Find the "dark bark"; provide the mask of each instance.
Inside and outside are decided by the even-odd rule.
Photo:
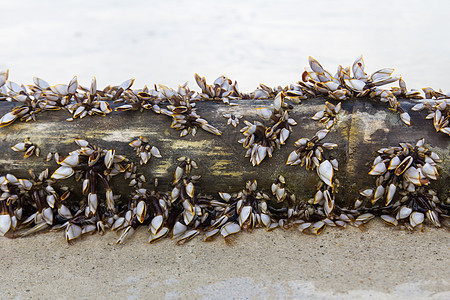
[[[224,133],[219,137],[199,129],[196,136],[179,137],[180,132],[170,128],[171,118],[151,111],[139,111],[113,112],[105,117],[91,116],[70,122],[65,121],[71,115],[65,111],[49,111],[38,114],[36,122],[25,123],[17,121],[11,125],[0,129],[0,176],[10,172],[20,178],[28,178],[28,168],[38,172],[48,167],[52,173],[58,166],[55,161],[45,162],[47,152],[57,152],[63,156],[79,147],[74,143],[74,138],[82,138],[105,149],[116,149],[116,153],[125,155],[139,165],[139,159],[134,151],[128,144],[141,135],[147,137],[151,144],[159,148],[162,158],[152,157],[148,163],[139,167],[138,172],[143,173],[149,181],[158,176],[161,190],[169,190],[178,157],[187,156],[196,161],[200,167],[192,173],[203,176],[195,188],[202,193],[233,192],[243,189],[245,181],[256,179],[259,187],[269,191],[271,183],[281,174],[286,178],[287,185],[300,199],[313,197],[318,179],[316,172],[306,171],[304,167],[286,165],[288,154],[295,149],[294,142],[301,137],[310,138],[325,125],[310,118],[323,107],[324,99],[304,100],[288,114],[298,122],[285,145],[274,151],[272,158],[267,158],[258,166],[253,167],[248,158],[244,157],[246,150],[237,141],[244,136],[238,131],[243,126],[243,120],[265,122],[256,115],[254,108],[271,105],[273,101],[237,100],[238,106],[229,106],[216,101],[197,102],[198,114]],[[336,175],[342,185],[336,198],[340,205],[350,205],[357,196],[359,189],[374,187],[376,178],[368,174],[377,149],[397,145],[400,141],[413,143],[425,137],[426,146],[437,153],[444,161],[439,166],[440,180],[431,184],[442,195],[449,194],[450,152],[450,136],[435,131],[431,120],[425,120],[426,112],[414,112],[409,109],[414,105],[409,101],[400,101],[403,107],[411,116],[412,127],[404,125],[397,114],[389,110],[387,104],[372,99],[357,99],[342,102],[342,109],[337,123],[323,141],[337,143],[340,147],[330,152],[339,162],[339,170]],[[23,153],[13,151],[9,148],[27,137],[40,148],[41,156],[23,159]],[[121,174],[112,179],[113,192],[123,194],[133,191]],[[238,113],[244,116],[236,128],[226,124],[225,113]],[[0,117],[9,111],[14,105],[3,100],[0,104]],[[79,193],[81,183],[72,189]],[[66,179],[63,184],[71,181]]]

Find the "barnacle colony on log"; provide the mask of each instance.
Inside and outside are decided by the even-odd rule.
[[[155,177],[153,189],[143,173],[144,168],[152,169],[171,152],[159,147],[159,135],[149,137],[145,130],[129,139],[122,135],[120,142],[136,152],[126,156],[113,145],[97,146],[95,137],[80,137],[74,140],[79,148],[71,151],[65,156],[58,154],[58,145],[45,155],[49,168],[39,167],[39,154],[46,145],[41,142],[34,143],[35,138],[21,139],[5,147],[13,156],[22,151],[27,162],[41,168],[19,177],[8,171],[0,175],[0,235],[8,237],[24,236],[45,230],[65,230],[66,241],[70,242],[84,234],[98,232],[102,234],[108,229],[121,233],[116,243],[124,243],[140,225],[148,226],[150,244],[169,236],[183,243],[201,234],[206,242],[220,235],[226,238],[241,231],[250,231],[258,227],[268,229],[297,227],[301,232],[319,234],[328,226],[359,226],[378,216],[388,224],[414,230],[427,223],[439,227],[449,225],[449,201],[445,187],[435,190],[432,183],[448,179],[448,169],[440,170],[439,164],[444,164],[448,154],[436,153],[423,139],[412,141],[404,136],[398,145],[390,142],[378,151],[372,166],[356,170],[376,177],[375,187],[359,186],[351,205],[342,202],[341,182],[349,168],[337,153],[346,147],[345,141],[335,143],[341,120],[346,120],[349,111],[342,112],[347,100],[367,101],[367,97],[388,103],[390,110],[398,114],[398,121],[410,126],[412,118],[397,98],[420,99],[411,111],[429,110],[426,119],[431,119],[440,139],[448,139],[450,116],[449,95],[424,87],[424,98],[419,91],[408,90],[402,78],[393,76],[393,69],[386,68],[367,75],[362,57],[357,58],[351,67],[339,67],[334,76],[317,61],[310,56],[309,66],[302,75],[302,80],[284,87],[271,88],[262,84],[252,93],[241,93],[236,82],[222,75],[209,85],[204,77],[194,74],[201,91],[197,93],[184,84],[175,89],[158,84],[152,88],[132,89],[134,79],[99,90],[94,76],[89,88],[79,85],[76,75],[66,84],[51,85],[39,78],[34,78],[34,85],[20,85],[8,80],[9,71],[0,71],[0,104],[18,103],[1,117],[0,126],[7,126],[17,121],[36,121],[42,112],[59,110],[68,111],[71,116],[66,120],[74,122],[89,116],[124,115],[129,111],[150,112],[162,117],[170,117],[170,127],[180,132],[180,139],[190,134],[194,140],[199,128],[210,134],[210,139],[221,139],[222,131],[201,116],[197,107],[199,102],[225,103],[228,110],[219,114],[222,122],[228,124],[227,132],[235,131],[233,144],[241,143],[250,159],[248,169],[261,167],[285,153],[284,161],[290,173],[295,173],[304,166],[315,186],[313,194],[300,194],[293,191],[304,183],[296,178],[287,180],[288,174],[277,174],[272,184],[259,184],[263,179],[242,181],[236,190],[219,189],[213,193],[201,193],[205,178],[197,174],[204,170],[201,158],[190,153],[165,166],[173,176],[168,186],[161,186]],[[301,136],[294,132],[306,127],[296,114],[302,101],[313,98],[327,98],[320,110],[311,113],[308,118],[318,122],[310,133]],[[260,119],[250,122],[251,114],[241,111],[238,102],[242,100],[259,103],[252,112]],[[397,81],[399,87],[380,88]],[[288,138],[293,135],[297,140],[291,144]],[[118,187],[123,180],[128,189]],[[54,157],[58,166],[50,161]],[[352,183],[342,183],[346,188]],[[244,156],[237,152],[232,155]]]

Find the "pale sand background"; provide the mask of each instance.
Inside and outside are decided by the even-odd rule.
[[[116,234],[88,236],[70,246],[66,244],[62,233],[50,233],[14,240],[0,239],[1,270],[0,275],[0,299],[78,299],[82,298],[113,299],[174,299],[178,298],[257,299],[291,298],[304,299],[346,299],[350,298],[369,299],[450,299],[450,234],[444,229],[426,228],[424,232],[411,233],[390,228],[375,220],[363,231],[356,228],[339,229],[329,228],[320,236],[304,235],[295,230],[286,231],[279,229],[268,233],[261,229],[250,234],[240,233],[229,247],[221,237],[210,243],[204,243],[199,237],[182,246],[176,246],[172,240],[166,239],[152,245],[147,244],[148,234],[143,227],[123,246],[115,245]]]

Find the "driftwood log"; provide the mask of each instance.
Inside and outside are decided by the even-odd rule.
[[[256,179],[260,188],[269,190],[272,183],[280,174],[286,178],[287,186],[301,199],[308,199],[314,195],[318,181],[317,174],[299,166],[287,166],[286,161],[290,152],[294,150],[294,142],[300,138],[310,138],[326,125],[310,119],[316,112],[323,109],[324,99],[318,98],[302,102],[290,111],[290,116],[298,122],[285,145],[275,151],[272,158],[266,158],[259,166],[252,166],[248,158],[244,157],[246,150],[238,142],[243,136],[239,129],[243,127],[243,120],[260,120],[254,108],[272,105],[272,100],[236,100],[237,106],[229,106],[217,101],[203,101],[196,104],[198,114],[224,133],[219,137],[199,129],[196,136],[179,137],[179,131],[170,128],[171,118],[148,111],[140,112],[136,111],[114,112],[104,117],[92,116],[70,122],[65,121],[70,115],[63,111],[49,111],[39,114],[36,122],[25,123],[17,121],[11,125],[0,129],[0,176],[10,172],[20,178],[29,178],[28,169],[39,172],[46,168],[53,172],[58,166],[54,160],[46,163],[45,158],[48,152],[58,152],[62,157],[79,147],[74,142],[74,138],[82,138],[105,149],[112,149],[138,164],[139,160],[134,151],[128,144],[140,136],[146,136],[151,144],[159,148],[162,158],[152,157],[148,163],[139,167],[138,172],[144,174],[148,182],[157,177],[162,191],[169,191],[178,156],[187,156],[196,161],[200,167],[194,174],[203,176],[195,188],[202,193],[235,192],[243,188],[246,181]],[[370,99],[360,99],[342,101],[342,109],[338,116],[338,122],[323,141],[339,144],[331,153],[339,162],[339,170],[335,175],[342,184],[336,199],[341,206],[352,205],[360,189],[374,187],[375,177],[368,175],[376,150],[403,142],[414,143],[425,137],[425,145],[440,156],[443,161],[438,167],[440,178],[430,185],[445,197],[450,196],[450,138],[444,134],[436,132],[431,121],[425,119],[426,112],[411,112],[412,102],[401,99],[402,108],[411,115],[411,126],[404,125],[397,114],[389,110],[386,104]],[[10,147],[28,138],[40,148],[40,157],[23,158],[23,153],[11,151]],[[130,193],[132,189],[120,174],[112,178],[111,183],[116,194]],[[226,113],[243,115],[237,128],[227,124]],[[0,104],[0,116],[10,111],[14,104],[2,100]],[[80,185],[71,178],[63,181],[76,193],[80,193]]]

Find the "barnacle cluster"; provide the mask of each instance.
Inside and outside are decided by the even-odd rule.
[[[172,118],[170,127],[180,131],[180,136],[195,135],[199,128],[215,135],[222,135],[221,131],[210,124],[197,113],[196,102],[218,100],[234,106],[231,101],[237,99],[273,99],[272,107],[256,107],[256,113],[263,121],[242,120],[244,126],[239,129],[244,137],[237,141],[243,145],[252,165],[256,166],[286,143],[297,122],[288,115],[294,104],[315,97],[327,98],[323,108],[310,118],[326,125],[310,138],[299,138],[287,158],[286,165],[306,167],[318,179],[313,195],[296,195],[280,173],[271,186],[258,186],[256,179],[247,181],[241,191],[223,191],[209,195],[200,193],[197,184],[202,178],[194,173],[198,166],[196,161],[186,155],[177,159],[170,190],[161,190],[156,178],[152,189],[140,169],[150,161],[150,157],[163,157],[158,149],[143,135],[129,143],[139,160],[119,154],[113,149],[103,149],[83,139],[74,140],[79,147],[63,158],[57,153],[47,155],[46,161],[55,160],[59,167],[54,170],[46,169],[39,173],[29,172],[29,178],[19,178],[9,173],[0,177],[0,236],[14,237],[27,235],[46,230],[64,230],[67,242],[71,242],[84,234],[98,232],[102,234],[108,229],[121,233],[117,243],[124,243],[140,225],[148,226],[150,244],[168,236],[182,244],[201,234],[206,242],[220,235],[226,238],[241,231],[250,231],[259,227],[268,229],[297,227],[301,232],[319,234],[328,226],[359,226],[378,216],[390,225],[400,225],[409,229],[421,228],[427,222],[439,227],[449,224],[449,200],[442,199],[430,186],[431,181],[439,178],[437,164],[442,161],[437,154],[426,147],[423,139],[414,144],[402,143],[397,146],[379,149],[368,175],[376,176],[375,188],[362,189],[352,208],[339,207],[338,160],[330,154],[339,146],[334,142],[323,142],[338,120],[342,101],[352,98],[370,97],[389,104],[390,109],[398,113],[404,124],[411,125],[409,114],[400,105],[398,98],[423,99],[420,91],[408,90],[402,78],[393,75],[393,69],[384,68],[369,75],[365,73],[365,64],[361,55],[350,68],[339,66],[335,75],[325,70],[317,60],[309,56],[309,67],[303,72],[301,81],[284,87],[271,87],[261,84],[251,93],[240,92],[236,81],[220,75],[210,86],[204,78],[195,73],[195,79],[202,92],[195,92],[185,84],[175,89],[156,84],[153,88],[132,89],[134,79],[129,79],[119,85],[97,89],[96,78],[92,79],[90,87],[79,86],[76,75],[68,84],[51,85],[39,78],[34,78],[34,84],[26,86],[8,81],[9,71],[0,71],[0,100],[19,104],[0,118],[0,127],[7,126],[16,121],[34,121],[42,111],[62,110],[71,113],[68,122],[94,115],[105,116],[114,111],[147,111]],[[432,119],[435,130],[450,135],[450,114],[449,95],[424,87],[425,99],[414,106],[413,111],[428,110],[427,119]],[[24,157],[39,156],[39,147],[28,139],[12,145],[11,150],[25,153]],[[112,178],[121,173],[134,192],[122,195],[117,194]],[[81,198],[76,198],[68,187],[61,185],[60,181],[73,176],[81,185]],[[227,125],[238,126],[243,115],[226,113]],[[398,87],[380,88],[397,81]]]
[[[137,154],[140,158],[140,164],[147,164],[148,160],[153,156],[158,158],[162,157],[158,148],[149,144],[149,140],[145,137],[141,136],[136,140],[132,141],[129,145],[134,148]]]
[[[324,109],[317,112],[311,119],[316,120],[326,124],[326,129],[330,129],[337,121],[337,116],[339,113],[341,109],[341,102],[340,102],[336,105],[333,104],[327,101],[326,100],[324,107]]]
[[[246,153],[246,157],[250,157],[250,161],[253,166],[258,165],[263,161],[266,156],[272,157],[273,151],[278,148],[279,149],[287,140],[292,130],[291,127],[297,125],[297,123],[294,119],[290,118],[288,112],[283,107],[290,107],[284,104],[284,92],[280,92],[275,98],[273,102],[273,110],[264,107],[256,109],[257,115],[265,120],[269,120],[270,122],[269,126],[264,126],[264,124],[258,121],[252,123],[248,121],[244,120],[246,126],[240,130],[244,136],[238,143],[242,143],[244,148],[248,149]]]
[[[105,189],[106,209],[113,212],[115,208],[114,201],[114,196],[109,181],[111,177],[119,174],[125,172],[126,168],[121,163],[127,160],[124,156],[116,154],[114,149],[106,150],[90,144],[86,140],[76,139],[75,142],[81,148],[74,151],[70,152],[68,156],[58,162],[61,166],[51,175],[51,179],[65,179],[70,177],[75,174],[76,181],[82,180],[82,194],[87,196],[87,201],[85,205],[85,216],[89,217],[97,214],[97,209],[99,205],[99,199],[97,189],[98,182],[102,183]]]
[[[430,88],[425,88],[424,90],[427,99],[436,98],[433,100],[428,100],[424,102],[416,104],[412,109],[414,111],[419,111],[424,109],[428,109],[428,114],[425,119],[432,119],[434,127],[437,132],[441,132],[450,136],[450,103],[447,96],[440,92],[437,92]]]
[[[40,149],[33,143],[28,139],[30,138],[26,138],[24,141],[24,142],[17,143],[17,144],[11,147],[12,150],[18,152],[24,152],[24,158],[27,158],[33,155],[33,154],[39,157],[40,151]]]
[[[371,169],[369,175],[377,176],[376,187],[372,189],[367,189],[360,191],[361,195],[370,200],[374,206],[380,199],[382,203],[378,210],[383,213],[380,217],[387,223],[395,226],[401,223],[411,230],[417,226],[421,227],[426,217],[429,221],[437,227],[441,226],[438,215],[444,212],[438,205],[441,203],[436,192],[428,188],[431,180],[437,180],[439,175],[436,165],[442,161],[438,155],[434,152],[425,147],[423,138],[414,145],[407,143],[400,143],[399,146],[384,148],[378,150],[378,155],[374,161]]]

